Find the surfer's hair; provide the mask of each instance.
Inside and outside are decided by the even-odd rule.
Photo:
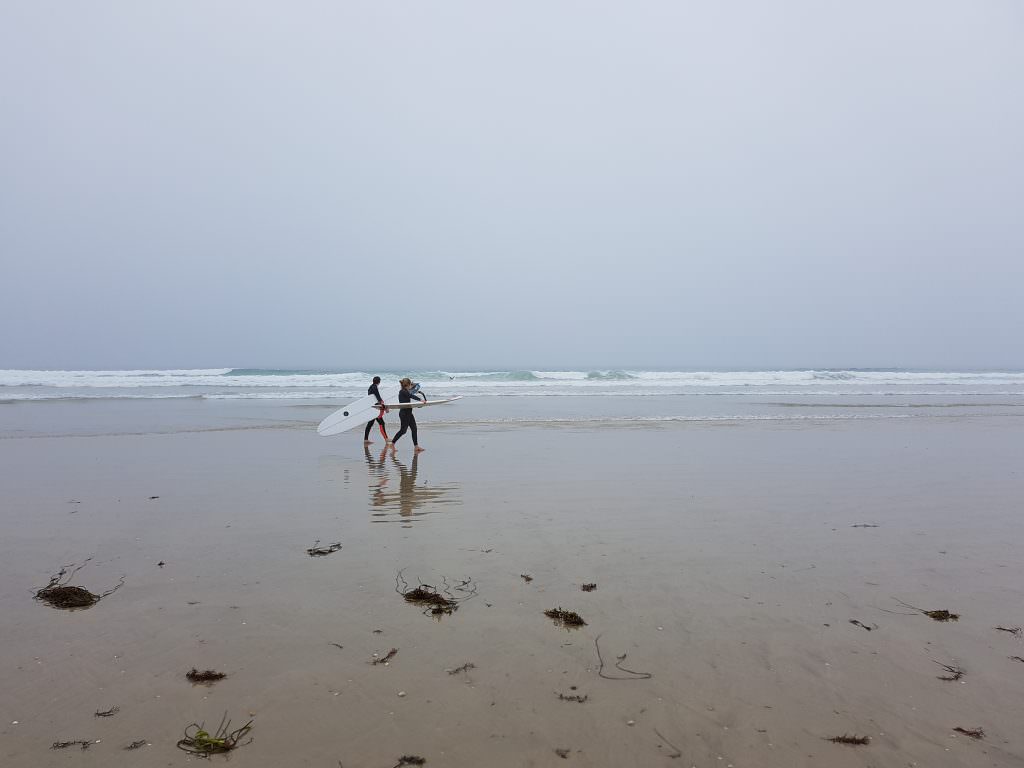
[[[374,376],[372,382],[375,386],[381,382],[381,378],[378,376]]]
[[[406,378],[401,378],[400,383],[403,387],[408,386],[412,384],[412,382],[410,378],[406,377]]]

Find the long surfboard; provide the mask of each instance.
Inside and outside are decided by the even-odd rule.
[[[372,395],[358,400],[331,414],[321,422],[317,429],[318,433],[323,436],[328,436],[342,433],[358,426],[364,425],[380,415],[380,406]],[[397,399],[399,387],[383,387],[380,394],[385,400],[385,407],[389,409],[399,409],[418,408],[426,406],[450,403],[459,400],[461,396],[454,397],[442,400],[433,400],[425,402],[415,401],[408,403],[386,402]]]
[[[441,404],[450,403],[463,398],[461,396],[456,396],[441,400],[435,400],[423,402],[421,401],[413,401],[409,403],[386,403],[385,407],[389,409],[408,409]],[[379,410],[381,406],[378,404],[372,407]]]
[[[335,411],[325,418],[318,426],[317,430],[320,435],[332,435],[344,432],[360,424],[364,424],[378,417],[377,400],[373,395],[367,395]],[[397,385],[379,385],[378,389],[385,402],[396,399],[401,388]]]

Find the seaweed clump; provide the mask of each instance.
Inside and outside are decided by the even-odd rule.
[[[88,608],[119,589],[124,583],[123,575],[118,584],[111,589],[99,594],[93,593],[84,587],[68,584],[69,580],[88,562],[88,558],[82,565],[77,566],[71,565],[62,567],[58,573],[51,577],[47,585],[36,592],[34,598],[60,609],[67,609]]]
[[[842,734],[844,735],[828,738],[827,740],[831,742],[850,745],[866,745],[870,743],[870,736],[861,736]]]
[[[458,605],[454,599],[444,596],[428,585],[421,585],[402,593],[404,598],[408,602],[426,607],[431,615],[449,615],[457,609]]]
[[[597,589],[597,583],[586,583],[581,585],[581,590],[587,592],[591,592]]]
[[[216,731],[212,734],[205,730],[205,724],[199,724],[193,723],[185,728],[183,738],[178,741],[176,747],[188,753],[205,757],[214,754],[227,753],[251,741],[242,741],[252,729],[253,721],[249,720],[246,724],[236,730],[230,730],[230,722],[225,714]]]
[[[404,580],[403,572],[399,571],[396,577],[395,591],[407,602],[423,607],[424,614],[439,617],[452,614],[458,607],[460,602],[476,596],[477,592],[475,584],[468,578],[452,583],[446,578],[442,576],[442,588],[439,589],[430,584],[420,583],[417,587],[409,589],[409,584]],[[457,598],[452,590],[461,593]]]
[[[553,620],[561,626],[572,627],[581,627],[587,624],[583,618],[577,613],[572,611],[568,611],[560,607],[544,611],[545,615]]]
[[[342,546],[340,542],[335,542],[325,546],[319,546],[320,542],[318,539],[312,547],[306,550],[308,555],[312,557],[326,556],[340,550]]]
[[[968,736],[973,739],[978,740],[984,738],[985,734],[983,728],[966,729],[958,726],[953,728],[954,731]]]
[[[898,602],[905,606],[921,613],[936,621],[943,622],[958,621],[961,616],[945,609],[933,610],[928,610],[912,605],[901,600],[897,599]]]
[[[186,674],[186,678],[193,683],[199,683],[210,684],[223,679],[227,676],[226,673],[218,672],[214,670],[210,670],[200,671],[194,667]]]
[[[421,766],[426,763],[426,759],[420,756],[414,755],[405,755],[400,757],[398,761],[393,768],[400,768],[409,765]]]

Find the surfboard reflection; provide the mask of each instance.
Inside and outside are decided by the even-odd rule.
[[[443,507],[461,504],[458,484],[430,485],[417,480],[419,455],[414,453],[409,466],[385,448],[376,458],[368,447],[364,446],[369,473],[369,483],[373,522],[398,522],[407,524],[419,517],[441,511]]]

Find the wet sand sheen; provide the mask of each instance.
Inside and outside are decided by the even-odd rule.
[[[165,764],[187,760],[174,744],[192,720],[216,725],[225,711],[240,726],[254,713],[253,741],[231,759],[247,766],[393,766],[401,755],[422,755],[430,766],[794,766],[1024,766],[1018,714],[1024,702],[1024,642],[993,627],[1024,624],[1021,428],[1014,421],[959,418],[864,422],[671,425],[657,429],[432,427],[422,429],[426,452],[414,460],[408,445],[393,458],[349,435],[326,440],[303,428],[0,441],[5,509],[0,519],[3,631],[0,762],[7,766]],[[98,594],[125,576],[125,586],[86,611],[60,612],[31,598],[61,566],[93,557],[74,580]],[[399,570],[411,585],[473,582],[477,593],[440,620],[395,592]],[[543,612],[556,608],[579,612],[585,627],[557,627]],[[227,672],[223,681],[196,687],[184,678],[193,667]],[[898,602],[961,614],[958,622],[936,622]],[[50,751],[51,742],[99,738],[89,750]],[[871,737],[863,747],[825,741],[846,734]],[[320,558],[306,553],[317,541],[343,547]],[[941,665],[958,665],[965,675],[945,682]],[[984,728],[986,738],[976,741],[953,728]],[[151,745],[125,753],[121,748],[142,738]]]

